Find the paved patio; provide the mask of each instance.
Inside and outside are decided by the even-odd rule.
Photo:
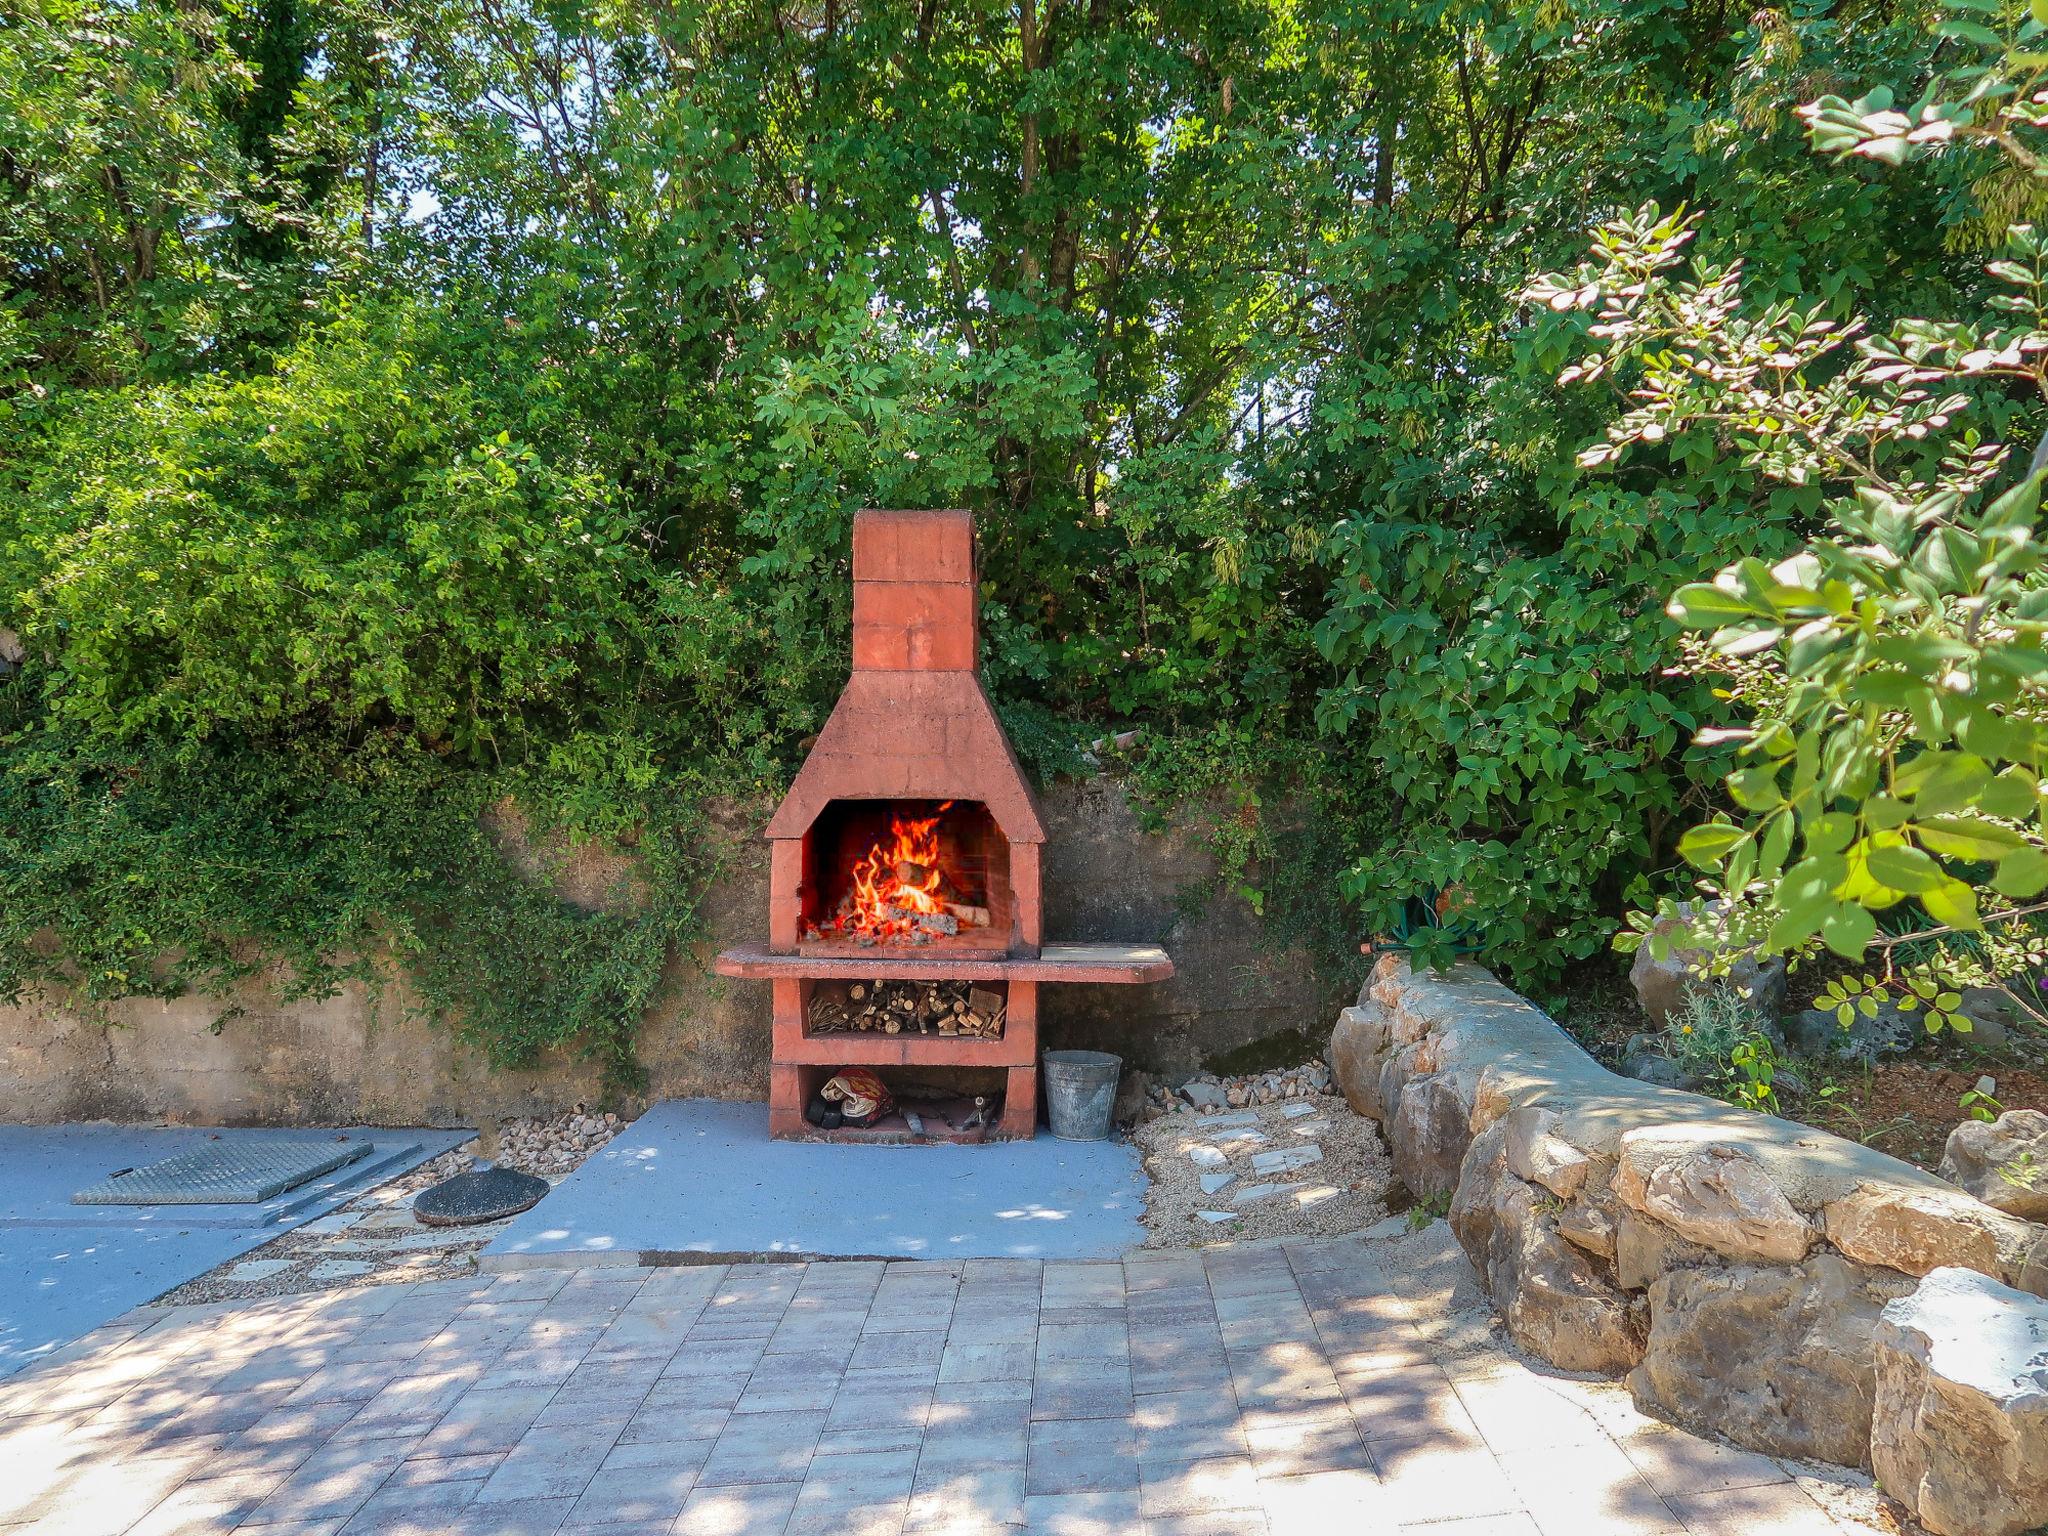
[[[1817,1536],[1840,1529],[1822,1502],[1859,1494],[1638,1418],[1616,1386],[1535,1373],[1495,1343],[1463,1262],[1440,1223],[1421,1235],[1134,1255],[1121,1262],[988,1260],[539,1271],[345,1291],[266,1303],[140,1310],[0,1388],[0,1530],[81,1536],[353,1533],[794,1536],[1023,1532],[1063,1536],[1317,1536],[1424,1529],[1434,1536],[1567,1536],[1688,1531],[1723,1536]]]

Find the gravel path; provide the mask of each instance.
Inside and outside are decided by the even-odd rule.
[[[1308,1096],[1217,1114],[1184,1109],[1141,1126],[1134,1134],[1150,1183],[1145,1213],[1148,1248],[1177,1247],[1259,1238],[1336,1236],[1368,1229],[1387,1215],[1387,1194],[1394,1181],[1385,1146],[1374,1123],[1354,1114],[1341,1098]]]

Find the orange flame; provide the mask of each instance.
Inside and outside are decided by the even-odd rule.
[[[908,935],[917,926],[901,913],[940,914],[943,910],[938,825],[953,802],[947,801],[930,818],[904,818],[892,815],[888,842],[876,841],[852,869],[849,907],[835,920],[838,930],[845,933],[865,932],[879,939]]]

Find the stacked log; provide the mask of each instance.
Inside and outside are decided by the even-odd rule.
[[[808,1022],[811,1035],[861,1032],[989,1039],[1001,1039],[1007,1000],[1000,994],[967,982],[878,980],[850,983],[842,997],[822,991],[810,1003]]]

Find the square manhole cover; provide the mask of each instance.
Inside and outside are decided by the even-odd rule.
[[[73,1205],[257,1204],[367,1155],[373,1148],[369,1141],[249,1139],[220,1141],[142,1168],[123,1171],[73,1194]]]

